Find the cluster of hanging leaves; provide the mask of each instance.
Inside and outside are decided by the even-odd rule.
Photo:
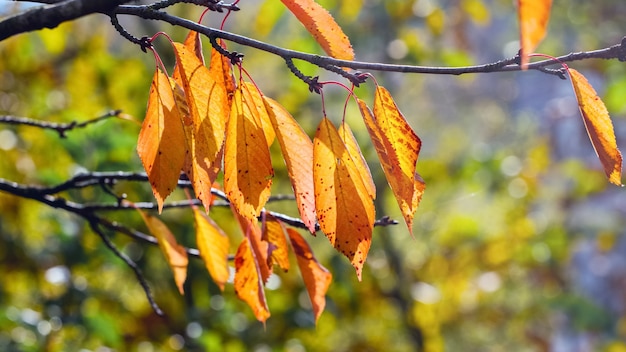
[[[139,136],[137,151],[148,175],[160,212],[167,197],[176,187],[182,172],[189,178],[196,197],[200,199],[206,211],[193,207],[197,246],[211,278],[223,290],[229,278],[229,238],[208,215],[213,202],[212,188],[221,186],[244,236],[234,256],[234,288],[237,296],[251,307],[257,319],[263,322],[270,316],[263,289],[275,265],[286,272],[290,267],[289,252],[294,255],[310,297],[316,321],[324,309],[326,292],[333,276],[318,262],[306,241],[297,231],[265,212],[274,174],[268,147],[277,142],[286,165],[301,221],[312,235],[321,230],[336,249],[348,258],[360,280],[371,242],[375,219],[374,201],[376,192],[370,171],[350,128],[344,121],[338,127],[323,115],[312,140],[284,107],[261,92],[253,83],[234,78],[232,62],[215,48],[211,50],[209,64],[205,63],[198,33],[191,32],[184,43],[173,43],[176,60],[174,72],[170,77],[158,65],[151,85],[146,115]],[[355,99],[385,175],[409,230],[425,188],[424,182],[415,168],[422,143],[385,88],[376,85],[372,110],[364,100]],[[612,125],[606,108],[582,74],[572,69],[568,69],[588,133],[611,183],[620,184],[622,159],[616,143]],[[312,0],[281,0],[302,23],[327,53],[336,58],[351,60],[355,57],[349,40],[327,11]],[[547,0],[519,0],[522,66],[527,67],[529,55],[545,35],[551,2]],[[158,239],[159,245],[173,271],[176,284],[182,295],[188,261],[186,252],[166,226],[155,217],[141,213],[150,232]],[[220,171],[224,174],[222,186],[214,184]]]

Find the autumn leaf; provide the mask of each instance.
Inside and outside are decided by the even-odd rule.
[[[574,69],[570,68],[569,72],[583,120],[586,129],[592,144],[603,166],[606,175],[611,183],[621,186],[622,160],[622,155],[618,148],[613,126],[608,111],[606,107],[594,89],[583,75]]]
[[[239,246],[235,256],[235,268],[234,287],[237,297],[248,304],[252,309],[257,320],[265,322],[270,315],[261,281],[259,280],[260,274],[256,263],[258,262],[250,246],[248,238],[244,238]]]
[[[362,268],[367,256],[370,247],[375,214],[374,205],[367,188],[363,181],[362,175],[333,124],[325,116],[319,125],[314,138],[313,169],[315,197],[315,203],[320,227],[335,248],[347,257],[356,270],[358,279],[361,280]]]
[[[158,244],[165,257],[168,264],[172,270],[174,275],[174,279],[180,293],[184,295],[184,287],[183,287],[187,274],[188,258],[187,253],[184,247],[178,244],[174,236],[170,231],[165,224],[155,217],[149,215],[137,209],[150,232],[158,240]]]
[[[324,309],[326,304],[325,296],[332,280],[332,274],[318,262],[308,244],[296,230],[287,227],[287,232],[289,236],[297,261],[299,267],[308,293],[311,300],[316,323]]]
[[[552,0],[518,0],[518,15],[520,26],[521,63],[522,69],[526,69],[528,64],[529,59],[528,55],[532,53],[540,42],[544,37],[547,31],[547,27],[549,19]]]
[[[205,60],[202,49],[202,45],[200,37],[198,32],[194,31],[190,31],[183,44],[185,48],[186,48],[190,51],[195,54],[195,55],[200,61],[204,65]]]
[[[157,69],[152,82],[148,100],[146,115],[138,138],[137,151],[146,172],[158,205],[159,214],[162,210],[164,199],[176,188],[185,157],[185,137],[181,120],[180,109],[176,101],[169,78],[161,70]]]
[[[262,283],[266,283],[272,272],[272,268],[269,264],[269,244],[263,240],[261,230],[256,219],[252,221],[237,212],[232,203],[231,204],[231,210],[238,221],[245,237],[249,240],[251,248],[254,253],[257,267],[259,272]]]
[[[205,67],[195,54],[187,49],[183,44],[174,43],[175,52],[177,61],[177,72],[184,91],[192,123],[191,134],[187,133],[187,143],[191,152],[191,157],[185,171],[192,182],[196,195],[203,203],[206,209],[210,207],[211,197],[211,187],[221,167],[221,150],[225,138],[226,116],[229,112],[223,110],[227,103],[227,98],[225,88],[217,84],[210,76],[209,69]]]
[[[228,98],[228,104],[225,108],[226,110],[230,110],[230,104],[232,101],[232,97],[236,89],[236,83],[233,75],[232,74],[232,65],[230,61],[226,56],[222,55],[214,48],[212,48],[211,52],[209,68],[211,77],[216,81],[218,85],[225,88]],[[218,44],[222,46],[225,50],[226,47],[222,39],[218,39]]]
[[[265,213],[262,228],[262,240],[269,244],[268,251],[268,265],[271,266],[276,263],[280,268],[286,272],[289,270],[290,265],[288,255],[287,243],[283,226],[275,217],[268,213]]]
[[[370,198],[375,199],[376,197],[376,191],[374,182],[372,178],[370,169],[363,155],[362,154],[354,135],[348,124],[344,121],[339,127],[338,132],[348,151],[357,168],[360,172],[361,176]]]
[[[270,194],[270,190],[274,173],[271,163],[270,154],[259,117],[253,114],[251,106],[252,102],[243,98],[242,89],[238,89],[235,93],[231,110],[231,114],[227,126],[227,132],[224,155],[224,190],[237,212],[251,221],[256,221]]]
[[[358,100],[360,110],[377,153],[387,180],[399,205],[408,228],[411,233],[413,218],[425,189],[425,183],[416,171],[416,165],[422,142],[412,129],[396,105],[388,91],[382,87],[377,87],[373,114],[362,100]]]
[[[286,164],[289,177],[293,188],[296,201],[300,216],[303,222],[311,233],[315,233],[316,221],[314,194],[313,171],[311,167],[313,159],[313,144],[308,136],[294,118],[290,115],[288,111],[277,102],[267,97],[263,97],[270,119],[272,123]]]
[[[290,10],[305,27],[328,55],[335,58],[345,60],[354,60],[354,53],[352,47],[348,38],[327,10],[313,0],[281,0],[286,7]]]
[[[196,228],[196,241],[200,255],[209,273],[213,280],[223,292],[224,286],[229,277],[228,261],[229,241],[228,237],[217,225],[214,221],[205,214],[196,208],[193,209]]]
[[[273,142],[275,138],[275,133],[266,107],[263,98],[255,85],[249,82],[244,82],[242,88],[244,96],[244,100],[248,101],[253,114],[258,116],[264,133],[267,144],[270,146]]]

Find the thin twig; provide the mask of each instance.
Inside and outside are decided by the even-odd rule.
[[[120,110],[111,110],[105,114],[96,118],[79,123],[76,120],[69,123],[55,123],[24,117],[19,117],[8,115],[0,116],[0,123],[16,125],[24,125],[36,127],[44,129],[50,129],[56,131],[59,135],[60,138],[66,138],[66,132],[78,128],[83,128],[91,124],[93,124],[102,120],[117,116],[123,112]]]
[[[164,316],[163,312],[155,301],[147,282],[140,269],[135,262],[117,248],[110,239],[99,227],[97,221],[94,219],[89,219],[89,224],[92,230],[100,237],[107,247],[112,253],[123,261],[126,265],[132,269],[148,300],[152,308],[157,315]]]

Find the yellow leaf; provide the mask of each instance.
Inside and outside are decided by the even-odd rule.
[[[250,247],[249,240],[244,238],[237,251],[235,257],[235,270],[234,287],[237,297],[248,304],[252,309],[257,320],[265,322],[270,315],[261,281],[259,279],[260,275],[257,264],[257,260],[253,252]]]
[[[195,55],[200,61],[204,66],[204,56],[202,50],[202,45],[200,37],[197,31],[190,31],[183,44],[188,50],[195,54]]]
[[[180,113],[169,79],[164,73],[157,69],[154,76],[151,86],[146,114],[138,139],[137,151],[148,176],[154,194],[158,204],[159,214],[162,210],[164,199],[176,188],[185,157],[185,138]]]
[[[196,195],[208,210],[211,200],[211,187],[221,167],[221,150],[225,138],[226,116],[230,111],[223,111],[228,102],[224,87],[219,85],[211,78],[209,69],[205,67],[195,54],[179,43],[174,43],[175,52],[177,60],[176,68],[184,91],[192,122],[191,134],[188,133],[187,142],[191,151],[190,163],[185,170],[192,182]]]
[[[249,219],[239,214],[238,214],[231,202],[231,209],[234,215],[237,219],[243,232],[245,237],[247,238],[255,256],[256,264],[262,282],[265,283],[271,274],[272,268],[269,264],[269,246],[267,242],[263,240],[261,230],[258,226],[258,223],[256,219],[252,221]]]
[[[255,85],[249,82],[244,82],[242,89],[244,96],[244,100],[248,101],[251,110],[254,115],[258,117],[264,133],[268,146],[272,144],[275,138],[275,133],[270,120],[268,112],[264,103],[264,101],[259,91]]]
[[[196,228],[196,240],[198,249],[207,269],[213,280],[223,292],[224,286],[228,279],[229,275],[228,262],[229,240],[228,236],[219,228],[215,222],[202,212],[196,208],[193,209]]]
[[[289,113],[285,108],[275,101],[267,97],[264,97],[265,104],[278,139],[287,168],[288,173],[294,192],[300,216],[303,222],[311,233],[315,233],[316,219],[313,176],[312,166],[313,158],[313,144],[308,136],[301,127]]]
[[[268,262],[269,267],[276,263],[283,271],[287,272],[290,266],[287,249],[287,243],[283,226],[276,218],[269,214],[265,214],[262,230],[262,239],[269,244],[268,251],[269,251]]]
[[[159,246],[165,257],[167,262],[172,270],[174,275],[174,279],[180,293],[183,294],[184,290],[183,286],[186,279],[187,274],[188,258],[187,253],[184,247],[178,244],[174,236],[163,222],[156,218],[138,210],[150,232],[153,236],[157,238]]]
[[[520,24],[521,65],[522,69],[526,69],[528,64],[529,59],[528,55],[532,53],[544,37],[547,31],[547,27],[549,19],[552,0],[518,0],[518,16]]]
[[[586,129],[592,144],[603,166],[606,175],[611,183],[621,186],[622,160],[622,155],[618,148],[613,127],[608,111],[606,107],[594,89],[583,75],[574,69],[569,68],[569,72]]]
[[[376,91],[374,110],[374,115],[362,100],[358,100],[360,110],[377,153],[387,180],[399,205],[408,228],[411,233],[414,214],[417,209],[425,188],[424,182],[416,171],[416,165],[422,142],[412,129],[398,108],[387,90],[379,86]]]
[[[225,112],[230,109],[230,104],[232,101],[232,97],[236,89],[236,84],[234,76],[232,74],[232,65],[228,58],[222,55],[214,48],[212,48],[211,53],[209,70],[212,78],[216,81],[218,85],[225,88],[228,98],[228,103],[224,108]],[[226,46],[222,40],[218,38],[218,43],[226,50]],[[228,118],[227,114],[226,118]]]
[[[325,116],[318,127],[314,140],[313,168],[316,209],[320,227],[335,248],[347,257],[356,270],[358,279],[361,279],[362,268],[367,256],[370,247],[375,214],[374,204],[363,181],[362,175],[349,153],[335,127]]]
[[[227,126],[224,161],[224,189],[231,203],[236,208],[237,212],[251,221],[256,221],[270,194],[270,190],[274,173],[272,168],[269,150],[259,119],[254,117],[250,106],[251,102],[242,98],[242,90],[238,89],[235,93],[231,110],[231,114]]]
[[[354,53],[352,47],[348,38],[327,10],[313,0],[281,0],[285,5],[297,18],[305,27],[328,55],[337,59],[350,60],[354,60]]]
[[[316,323],[317,322],[326,305],[325,296],[332,280],[332,274],[318,262],[307,242],[302,238],[298,232],[288,227],[287,232],[289,236],[292,246],[296,255],[298,265],[302,274],[303,280],[312,303]]]
[[[338,132],[348,151],[351,157],[361,174],[364,184],[371,199],[376,199],[376,190],[374,182],[371,175],[371,172],[367,163],[350,128],[348,124],[344,121],[339,127]]]

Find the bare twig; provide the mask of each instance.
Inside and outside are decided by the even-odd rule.
[[[119,250],[105,233],[100,228],[96,219],[87,219],[91,228],[102,240],[110,251],[124,262],[126,265],[132,269],[148,300],[152,308],[157,315],[164,316],[163,312],[155,301],[150,288],[140,269],[135,262]]]
[[[59,137],[64,138],[66,137],[66,132],[78,128],[83,128],[89,125],[111,117],[118,116],[123,111],[119,110],[111,110],[105,114],[96,118],[82,122],[73,121],[69,123],[55,123],[44,121],[23,117],[19,117],[7,115],[0,116],[0,123],[18,125],[24,125],[38,127],[44,129],[48,129],[55,130],[59,135]]]

